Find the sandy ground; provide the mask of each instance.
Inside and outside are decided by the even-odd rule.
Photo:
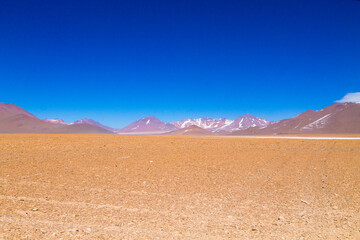
[[[0,239],[358,239],[360,227],[360,140],[267,139],[245,138],[123,136],[117,135],[0,135]]]
[[[331,139],[338,140],[360,140],[360,137],[356,137],[352,136],[348,137],[344,136],[343,137],[337,136],[221,136],[223,137],[227,137],[244,138],[249,138],[268,139],[311,139],[309,140],[314,139],[322,140],[320,139],[329,140],[333,140]]]

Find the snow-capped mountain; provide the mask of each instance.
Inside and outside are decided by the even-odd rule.
[[[211,131],[216,129],[225,125],[231,124],[234,121],[223,118],[214,119],[210,118],[199,118],[197,119],[187,119],[175,122],[171,122],[170,124],[171,124],[178,128],[186,128],[192,126],[192,125],[200,127]]]
[[[160,121],[158,118],[152,116],[148,116],[141,119],[132,123],[125,127],[115,131],[118,133],[128,133],[135,132],[133,133],[140,132],[161,132],[172,131],[178,129],[174,125]]]
[[[243,130],[252,127],[258,127],[262,128],[268,126],[270,123],[270,121],[248,114],[239,117],[230,123],[220,127],[214,130],[216,132],[231,132],[239,130]]]
[[[257,117],[247,114],[245,115],[241,116],[234,120],[230,120],[225,118],[221,118],[215,119],[209,118],[187,119],[176,122],[169,123],[179,128],[186,128],[193,125],[209,130],[209,131],[221,133],[222,132],[229,132],[246,129],[250,127],[265,127],[270,124],[270,121]]]
[[[56,118],[57,119],[43,119],[42,121],[54,124],[66,125],[70,125],[71,124],[67,123],[64,121],[60,119]]]

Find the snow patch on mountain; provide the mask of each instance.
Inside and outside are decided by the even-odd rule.
[[[71,124],[67,123],[64,121],[60,119],[43,119],[42,121],[54,124],[66,125],[70,125]]]
[[[320,128],[324,128],[326,125],[328,121],[329,117],[331,117],[332,113],[328,114],[313,122],[301,128],[302,129],[307,129]]]

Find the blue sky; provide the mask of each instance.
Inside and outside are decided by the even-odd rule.
[[[342,98],[347,93],[360,91],[360,2],[355,0],[276,0],[220,1],[204,0],[160,1],[156,0],[112,1],[81,1],[56,0],[48,1],[2,0],[0,10],[0,101],[16,104],[33,113],[40,118],[61,118],[69,122],[85,117],[92,118],[113,127],[121,127],[144,116],[153,115],[164,121],[172,121],[192,117],[225,117],[233,119],[240,115],[247,113],[274,120],[292,117],[305,110],[323,108]]]

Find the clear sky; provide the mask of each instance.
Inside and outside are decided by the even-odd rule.
[[[17,104],[41,118],[61,118],[69,122],[86,117],[92,118],[113,127],[121,127],[144,116],[153,115],[164,121],[172,121],[192,117],[224,117],[233,119],[243,114],[248,113],[273,120],[292,117],[305,110],[324,108],[350,92],[360,92],[360,1],[352,0],[217,0],[183,0],[179,1],[159,0],[106,1],[78,0],[1,0],[0,11],[0,102]]]

